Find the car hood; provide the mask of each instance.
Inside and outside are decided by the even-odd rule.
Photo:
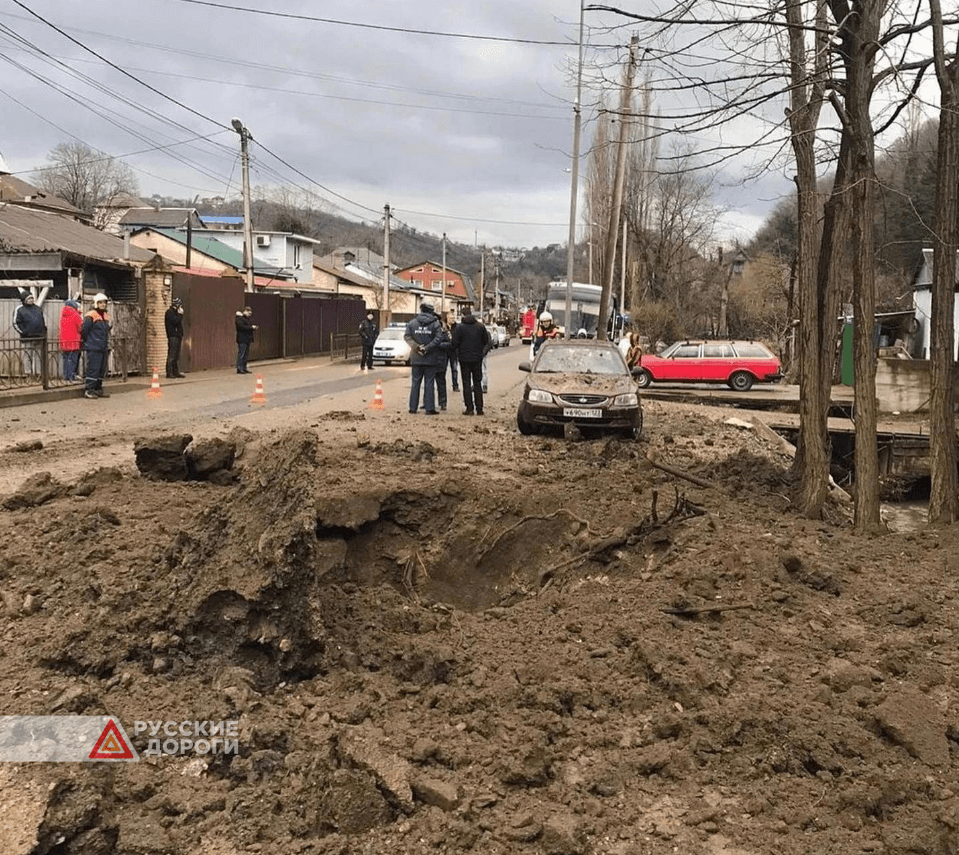
[[[531,388],[536,388],[555,394],[567,394],[581,392],[593,394],[617,395],[637,391],[637,385],[630,377],[622,375],[566,374],[534,373],[528,378],[527,385]]]

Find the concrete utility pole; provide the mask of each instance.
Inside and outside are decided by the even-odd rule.
[[[624,184],[627,140],[628,114],[632,100],[632,90],[636,61],[636,51],[638,44],[638,35],[631,38],[628,64],[622,94],[620,110],[620,136],[617,151],[615,180],[604,259],[605,263],[604,276],[597,336],[598,340],[609,340],[608,328],[617,238],[618,234]]]
[[[443,233],[442,240],[442,287],[441,310],[441,315],[445,321],[446,305],[447,280],[446,267],[446,233]]]
[[[567,273],[565,339],[571,338],[572,290],[574,275],[574,265],[577,203],[578,199],[578,179],[580,152],[582,71],[584,43],[584,1],[580,0],[579,44],[576,97],[574,103],[574,128],[571,172],[570,213],[567,258]]]
[[[243,192],[244,220],[244,247],[243,260],[246,282],[246,292],[250,293],[254,292],[254,273],[250,192],[249,169],[249,150],[248,143],[253,138],[249,131],[242,123],[239,118],[233,118],[230,122],[240,137],[241,145],[241,157]]]
[[[619,312],[622,317],[625,313],[625,296],[626,274],[627,250],[627,220],[624,216],[622,226],[621,269],[620,296],[620,303]],[[620,327],[624,331],[624,324]]]
[[[383,308],[384,316],[381,322],[385,325],[388,322],[390,310],[390,228],[391,211],[390,205],[386,204],[384,208],[384,260],[383,283]]]
[[[485,244],[481,251],[481,263],[480,282],[481,280],[480,290],[479,313],[481,322],[483,321],[484,305],[485,279]]]

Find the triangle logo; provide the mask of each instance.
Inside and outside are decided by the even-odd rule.
[[[90,760],[116,761],[133,760],[139,760],[138,756],[133,749],[121,727],[111,718],[98,738],[94,747],[88,756]]]

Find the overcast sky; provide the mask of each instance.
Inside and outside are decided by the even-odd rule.
[[[564,243],[568,236],[574,81],[579,12],[577,0],[324,0],[210,0],[0,0],[0,133],[0,148],[9,169],[29,181],[55,144],[74,138],[124,160],[137,171],[141,195],[232,196],[239,192],[238,136],[229,127],[231,117],[239,117],[254,136],[252,183],[310,190],[319,204],[353,219],[376,222],[388,202],[403,223],[464,242],[524,246]],[[765,160],[759,154],[726,163],[717,185],[716,206],[723,208],[720,236],[746,240],[790,186],[781,168],[751,175]],[[587,60],[607,63],[617,78],[631,30],[587,11],[590,43]],[[328,19],[319,21],[235,11],[237,7]],[[592,128],[587,91],[582,151],[588,148]],[[111,67],[84,46],[128,73]],[[62,35],[27,10],[64,31]],[[39,56],[14,36],[39,49]]]

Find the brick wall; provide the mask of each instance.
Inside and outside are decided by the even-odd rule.
[[[164,315],[173,298],[172,291],[173,276],[171,271],[144,269],[146,346],[147,373],[152,374],[153,369],[157,368],[162,376],[165,372],[167,344],[164,321]]]

